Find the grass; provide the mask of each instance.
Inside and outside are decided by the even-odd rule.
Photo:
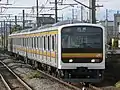
[[[118,81],[115,85],[116,88],[120,88],[120,81]]]
[[[41,74],[39,73],[41,72],[35,71],[33,72],[28,74],[25,78],[28,79],[38,78],[42,78]]]

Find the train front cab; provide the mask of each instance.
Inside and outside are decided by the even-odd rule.
[[[104,36],[104,32],[102,27],[92,26],[86,26],[88,25],[81,26],[78,25],[74,26],[69,26],[62,29],[61,30],[61,42],[60,46],[61,48],[60,53],[61,53],[60,57],[59,57],[61,61],[60,63],[60,67],[63,72],[63,80],[67,81],[68,82],[100,82],[103,78],[103,72],[105,68],[105,53]]]

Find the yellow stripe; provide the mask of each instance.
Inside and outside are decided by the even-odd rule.
[[[101,53],[62,53],[62,57],[65,58],[102,58],[103,56],[103,54]]]
[[[44,56],[47,56],[50,57],[50,55],[51,55],[51,57],[55,58],[56,55],[55,55],[55,52],[50,52],[51,51],[33,50],[34,49],[16,48],[17,50],[19,50],[19,51],[24,51],[25,52],[27,51],[28,53],[37,54],[37,55],[44,55]],[[50,53],[51,53],[51,54]]]
[[[31,37],[40,36],[49,35],[53,35],[58,34],[58,30],[54,30],[56,31],[51,31],[47,32],[49,31],[45,32],[41,32],[32,34],[28,34],[20,35],[9,36],[9,38],[14,38],[27,37]]]

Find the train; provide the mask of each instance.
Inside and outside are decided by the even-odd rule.
[[[103,26],[96,24],[85,23],[75,22],[68,22],[66,23],[62,22],[58,22],[58,23],[50,25],[46,25],[41,27],[28,29],[23,30],[19,31],[13,33],[8,36],[8,51],[12,53],[17,56],[22,57],[25,62],[26,63],[31,64],[31,65],[40,69],[46,71],[50,74],[60,78],[65,81],[68,82],[100,82],[103,78],[105,67],[105,31]]]

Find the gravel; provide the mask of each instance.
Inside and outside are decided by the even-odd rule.
[[[58,83],[59,82],[52,81],[49,79],[45,77],[40,75],[40,77],[36,78],[34,78],[30,75],[36,73],[36,70],[34,70],[28,65],[27,65],[20,61],[16,60],[9,59],[11,58],[7,55],[0,55],[1,56],[0,59],[4,62],[17,74],[27,83],[32,87],[33,87],[34,90],[73,90],[71,89],[70,89]],[[7,57],[9,58],[6,58]]]
[[[0,77],[0,90],[7,90],[7,89],[3,83],[3,82]]]
[[[49,79],[45,77],[40,75],[40,77],[36,78],[31,77],[30,75],[36,72],[36,70],[35,70],[28,65],[27,65],[20,61],[11,59],[10,58],[9,56],[5,54],[6,55],[1,54],[3,55],[0,55],[0,59],[4,61],[7,65],[13,69],[15,73],[16,73],[27,83],[32,87],[33,87],[34,90],[73,90],[71,89],[70,89],[58,83],[59,82],[52,81]],[[101,87],[102,90],[120,90],[120,89],[118,89],[113,86],[107,86],[105,87]]]

